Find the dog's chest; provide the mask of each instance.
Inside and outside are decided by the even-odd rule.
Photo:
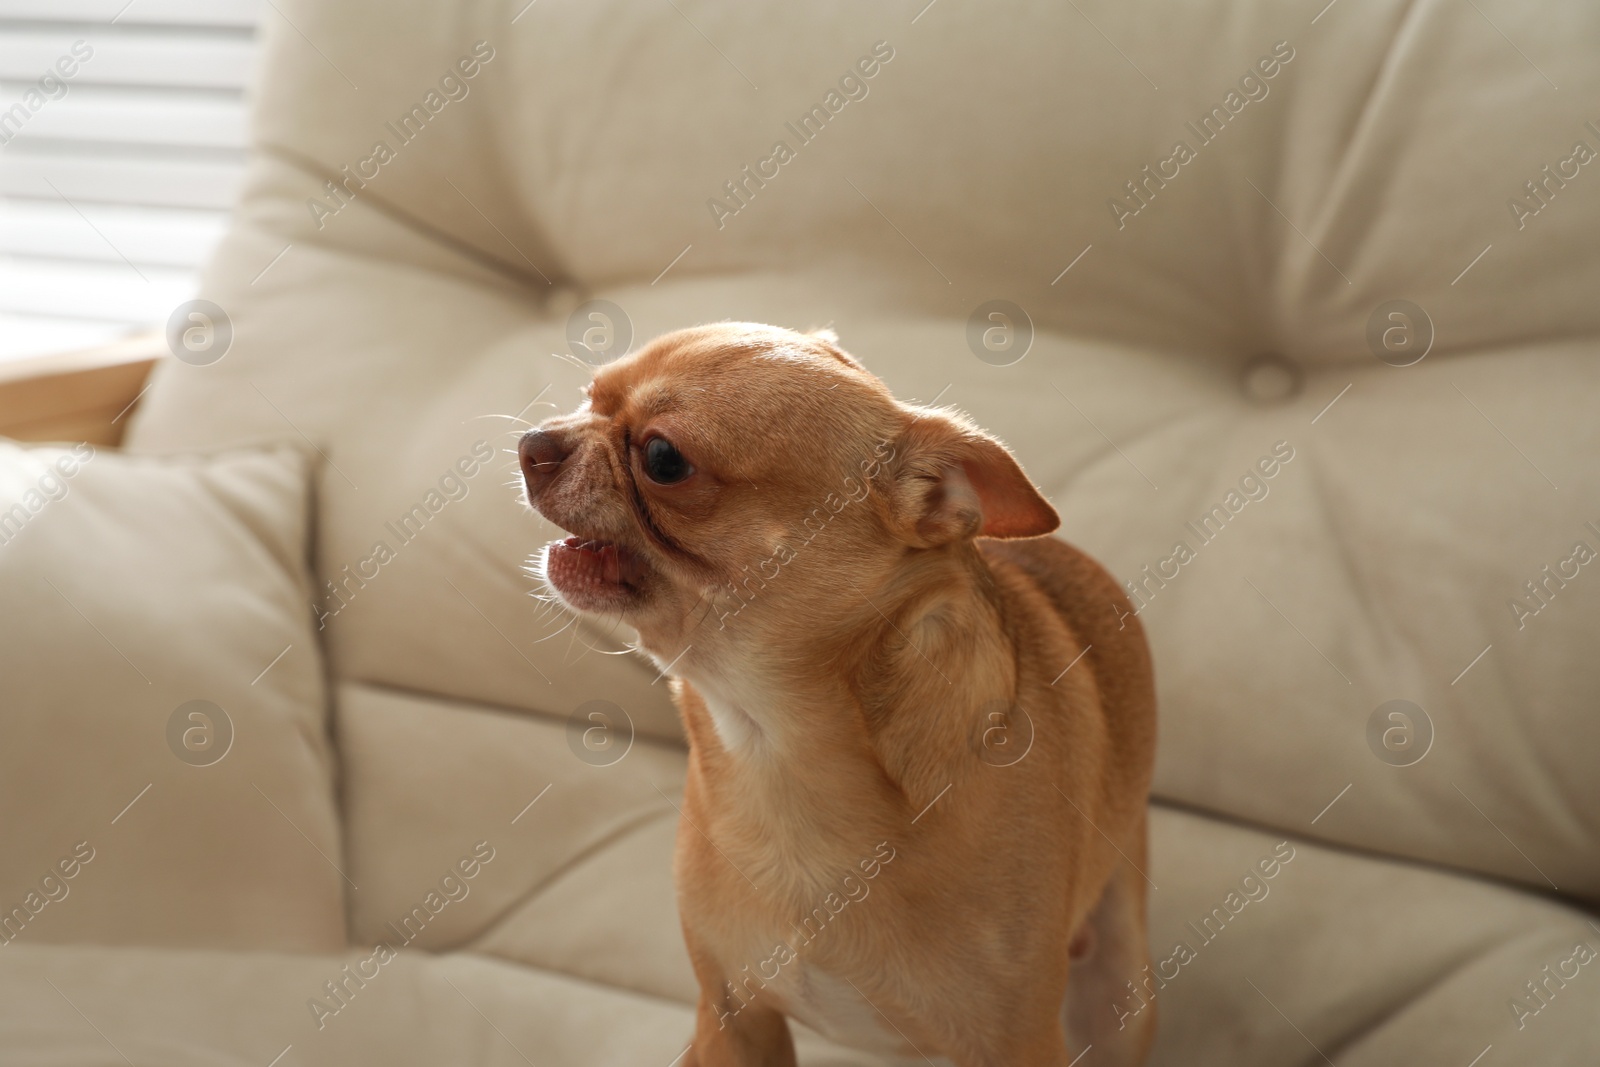
[[[915,1046],[848,980],[840,978],[797,958],[767,988],[781,1000],[786,1014],[835,1043],[857,1050],[885,1056],[913,1058],[917,1063],[931,1063],[938,1067],[953,1067],[952,1062],[938,1055],[926,1060]]]

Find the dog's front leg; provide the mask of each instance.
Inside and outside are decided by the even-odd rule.
[[[683,1061],[684,1067],[796,1067],[797,1062],[792,1038],[785,1017],[775,1009],[746,1006],[735,1014],[719,1008],[702,993],[698,1003],[695,1037]]]

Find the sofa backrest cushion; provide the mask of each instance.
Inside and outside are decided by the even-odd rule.
[[[653,5],[516,0],[406,5],[301,0],[269,23],[255,162],[241,215],[205,283],[236,325],[234,350],[212,366],[171,365],[147,398],[131,446],[152,451],[303,433],[330,455],[319,557],[333,668],[340,677],[568,717],[589,698],[624,704],[645,732],[671,732],[672,715],[650,665],[615,655],[628,641],[533,602],[522,561],[555,531],[523,512],[504,451],[405,543],[389,529],[482,441],[503,451],[524,423],[573,406],[587,371],[575,343],[602,297],[633,340],[719,317],[838,328],[844,342],[904,398],[958,405],[1009,443],[1063,516],[1063,530],[1132,589],[1154,646],[1162,718],[1157,792],[1236,817],[1600,900],[1600,825],[1591,754],[1600,749],[1599,598],[1587,553],[1600,552],[1600,430],[1596,422],[1600,199],[1592,193],[1600,69],[1572,44],[1600,34],[1600,9],[1574,4],[1543,12],[1386,2],[1307,9],[1203,0],[1181,5]]]

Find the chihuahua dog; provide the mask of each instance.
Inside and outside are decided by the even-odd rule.
[[[1156,730],[1151,662],[1141,628],[1117,583],[1088,556],[1051,537],[1059,516],[999,441],[949,411],[902,404],[826,331],[804,334],[757,324],[725,323],[674,332],[597,371],[577,412],[553,418],[521,437],[519,452],[529,504],[572,536],[548,546],[534,567],[570,610],[623,621],[670,681],[690,746],[674,864],[683,932],[700,989],[695,1036],[683,1062],[709,1067],[795,1064],[789,1017],[857,1050],[977,1065],[1067,1065],[1092,1044],[1097,1065],[1142,1063],[1153,1035],[1154,1009],[1128,1012],[1126,992],[1148,963],[1145,912],[1146,812]]]

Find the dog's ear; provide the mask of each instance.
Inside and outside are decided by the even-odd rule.
[[[859,360],[840,346],[838,335],[834,329],[825,326],[814,328],[806,332],[807,336],[819,343],[820,349],[853,369],[860,370],[865,369]]]
[[[1021,538],[1045,535],[1059,527],[1059,516],[1000,442],[966,420],[934,409],[907,407],[909,420],[895,444],[895,455],[890,465],[893,476],[889,505],[892,524],[903,541],[918,547],[932,547],[971,537]]]

